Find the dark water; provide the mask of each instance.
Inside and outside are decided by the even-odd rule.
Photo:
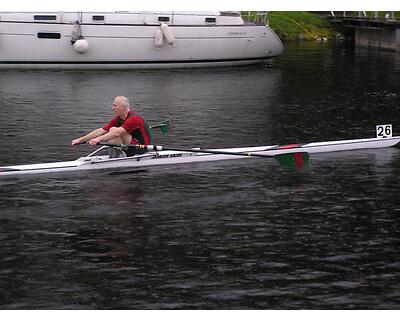
[[[400,149],[384,149],[313,155],[311,169],[304,171],[287,170],[270,161],[257,159],[175,166],[122,173],[68,173],[0,180],[0,308],[5,309],[385,309],[400,309],[400,200],[398,195],[400,170]],[[155,143],[179,146],[223,147],[375,137],[375,124],[393,123],[395,135],[400,133],[399,104],[400,57],[398,53],[371,51],[338,44],[288,44],[284,55],[264,66],[198,70],[108,72],[1,71],[0,76],[0,165],[74,159],[93,150],[88,147],[68,147],[70,140],[103,123],[109,117],[112,97],[122,94],[130,97],[137,110],[153,124],[167,117],[173,118],[174,130],[169,136],[154,133]]]

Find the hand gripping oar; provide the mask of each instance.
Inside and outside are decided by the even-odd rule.
[[[305,168],[309,167],[309,154],[306,152],[282,153],[281,154],[271,155],[260,154],[261,151],[251,152],[239,152],[223,151],[204,149],[191,149],[159,146],[153,145],[136,145],[114,144],[100,142],[99,145],[114,147],[129,148],[135,148],[139,150],[146,151],[163,151],[161,150],[169,151],[188,152],[195,153],[218,154],[238,156],[252,157],[273,158],[278,161],[279,164],[284,167],[297,168]]]

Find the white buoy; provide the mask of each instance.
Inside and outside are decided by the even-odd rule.
[[[78,53],[83,54],[87,52],[89,48],[89,44],[87,40],[82,37],[79,39],[73,44],[74,48]]]
[[[164,37],[162,32],[161,29],[158,29],[156,33],[155,40],[155,45],[157,50],[159,50],[160,46],[161,48],[163,44],[163,39]]]
[[[165,23],[161,23],[161,30],[169,45],[174,46],[175,46],[175,37],[173,32],[170,27],[166,24]]]

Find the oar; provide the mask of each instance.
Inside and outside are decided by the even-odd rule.
[[[261,151],[251,152],[239,152],[223,151],[204,149],[191,149],[159,146],[153,145],[134,145],[116,144],[112,144],[104,142],[100,142],[99,145],[114,147],[127,148],[131,147],[136,148],[143,151],[163,151],[161,150],[170,151],[186,152],[197,153],[218,154],[240,156],[252,157],[273,158],[278,161],[281,166],[294,168],[304,168],[309,167],[309,154],[305,152],[283,153],[275,155],[268,155],[257,153]]]
[[[162,133],[164,134],[170,131],[171,127],[171,120],[169,119],[167,119],[161,122],[157,125],[150,126],[150,129],[154,129],[159,128]]]

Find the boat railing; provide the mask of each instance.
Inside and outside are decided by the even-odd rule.
[[[378,19],[395,20],[399,18],[399,16],[397,12],[391,11],[338,11],[330,11],[331,18],[332,17],[341,17],[346,18],[344,17],[353,18],[363,18]]]
[[[268,25],[268,11],[247,11],[249,12],[244,12],[242,13],[242,17],[246,24],[247,23],[252,23],[257,24]]]

